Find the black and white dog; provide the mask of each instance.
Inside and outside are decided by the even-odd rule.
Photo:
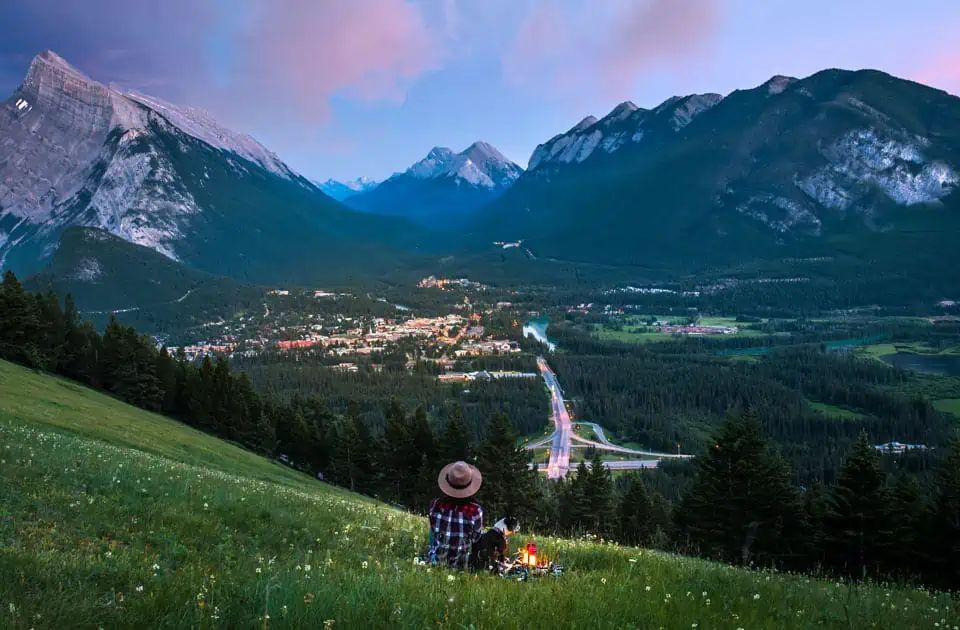
[[[478,571],[483,570],[496,571],[500,563],[507,561],[508,541],[510,535],[519,531],[519,523],[517,519],[509,516],[499,520],[473,544],[470,556],[470,566],[472,570]]]

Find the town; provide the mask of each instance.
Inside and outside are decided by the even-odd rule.
[[[355,371],[356,364],[345,359],[367,358],[375,368],[377,356],[400,351],[408,355],[408,368],[415,366],[414,354],[420,362],[433,364],[444,371],[452,370],[459,359],[520,353],[518,342],[491,335],[483,324],[484,312],[472,310],[468,303],[452,305],[461,312],[430,317],[416,316],[409,309],[388,303],[384,298],[372,298],[364,305],[352,294],[316,289],[302,290],[274,289],[266,292],[262,312],[240,314],[231,320],[209,322],[194,332],[203,339],[175,345],[159,338],[158,345],[167,345],[169,353],[181,353],[191,361],[207,356],[221,355],[231,358],[248,358],[266,354],[289,355],[312,354],[345,360],[330,366],[343,371]],[[500,302],[485,310],[489,314],[510,304]],[[372,307],[377,314],[357,314]],[[470,380],[463,376],[452,380]]]

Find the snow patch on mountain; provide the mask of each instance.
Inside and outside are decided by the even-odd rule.
[[[486,142],[479,141],[472,144],[461,153],[454,153],[451,149],[444,147],[434,147],[424,159],[414,164],[403,174],[420,179],[432,179],[440,177],[450,177],[467,183],[473,186],[492,189],[507,187],[520,176],[522,169],[504,156],[494,147]]]
[[[804,229],[814,234],[820,234],[821,221],[806,205],[783,197],[769,194],[751,196],[746,202],[740,204],[736,207],[737,211],[759,221],[779,233],[786,233],[798,228]]]
[[[791,85],[797,81],[797,78],[780,75],[776,75],[768,80],[764,85],[767,89],[768,95],[775,95],[780,94],[786,90]]]
[[[84,282],[92,282],[98,279],[102,274],[102,269],[99,261],[93,258],[82,258],[77,264],[74,270],[68,275],[68,279]]]
[[[319,187],[322,192],[335,199],[341,201],[351,196],[374,189],[381,182],[365,177],[359,177],[352,180],[344,181],[335,180],[331,178],[321,182],[313,182]]]
[[[161,99],[134,91],[126,91],[123,95],[155,111],[166,118],[169,122],[187,134],[221,150],[231,152],[259,165],[269,172],[287,179],[294,179],[297,175],[276,155],[247,134],[235,132],[224,127],[207,111],[201,108],[175,105]]]
[[[425,158],[417,162],[406,170],[406,174],[416,178],[425,179],[436,177],[445,171],[449,166],[455,154],[451,149],[444,147],[434,147]]]
[[[849,131],[821,151],[828,163],[814,172],[795,180],[797,187],[813,200],[828,208],[846,210],[874,190],[879,190],[896,204],[908,206],[938,201],[952,191],[958,182],[958,173],[945,162],[927,160],[923,154],[922,141],[888,137],[873,129],[866,128]]]

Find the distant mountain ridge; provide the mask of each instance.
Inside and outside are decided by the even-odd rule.
[[[457,225],[470,213],[499,196],[519,178],[523,170],[487,142],[477,141],[458,154],[446,147],[435,147],[422,159],[403,172],[395,174],[372,190],[347,197],[344,203],[355,209],[380,214],[402,216],[431,227],[451,227]]]
[[[956,241],[960,228],[960,97],[876,71],[825,70],[801,80],[777,75],[756,88],[736,91],[724,97],[714,94],[675,97],[648,111],[626,101],[600,120],[590,117],[535,148],[526,171],[504,195],[479,212],[473,228],[486,241],[522,241],[533,257],[687,271],[752,261],[814,256],[847,256],[912,279],[923,273],[933,284],[951,264],[960,263]]]
[[[331,178],[321,182],[315,182],[319,189],[329,196],[338,201],[342,201],[348,197],[374,189],[381,182],[364,177],[360,177],[355,179],[343,182]]]
[[[393,267],[398,251],[418,247],[417,230],[401,221],[355,213],[327,196],[252,137],[226,129],[204,110],[175,105],[154,97],[126,91],[94,81],[50,50],[35,57],[21,85],[0,108],[0,138],[5,149],[0,158],[0,265],[24,274],[39,270],[52,255],[65,229],[75,226],[99,227],[134,244],[142,245],[201,270],[249,281],[326,277]],[[350,257],[364,251],[360,266]]]

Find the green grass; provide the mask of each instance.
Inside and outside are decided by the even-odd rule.
[[[940,349],[934,348],[923,342],[898,342],[892,343],[874,344],[860,347],[855,351],[866,357],[877,359],[900,352],[908,352],[917,354],[932,355],[960,355],[960,346],[952,346]]]
[[[436,627],[455,628],[582,627],[749,628],[826,627],[931,627],[958,624],[956,597],[909,588],[846,584],[800,576],[738,569],[719,564],[594,541],[536,537],[544,553],[567,566],[563,577],[522,583],[416,565],[414,559],[425,543],[425,520],[317,482],[186,427],[59,380],[0,362],[0,628],[268,628]]]
[[[960,417],[960,398],[947,398],[945,399],[940,399],[932,401],[933,406],[939,411],[953,414],[954,415]]]
[[[830,404],[813,401],[808,401],[810,408],[817,412],[829,417],[845,420],[855,420],[861,418],[862,414],[846,408]]]
[[[674,339],[682,335],[656,332],[652,327],[646,326],[647,316],[637,315],[629,315],[624,317],[622,330],[612,330],[607,328],[602,324],[593,324],[593,334],[602,340],[632,343],[647,343]],[[700,319],[697,324],[705,326],[726,326],[739,328],[736,337],[755,337],[768,336],[765,332],[751,328],[749,324],[737,322],[735,317],[706,316]],[[654,316],[657,320],[675,324],[682,324],[686,319],[681,317],[671,316]]]

